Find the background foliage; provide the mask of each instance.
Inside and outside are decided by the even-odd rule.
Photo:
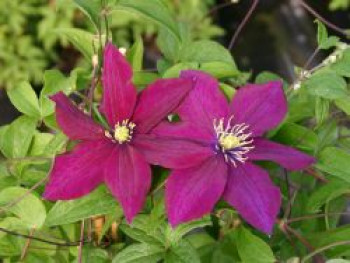
[[[200,220],[184,224],[173,230],[169,227],[164,213],[163,186],[168,171],[155,168],[155,179],[145,209],[131,225],[127,225],[119,205],[103,186],[83,198],[53,203],[43,200],[41,196],[54,156],[73,147],[57,126],[54,114],[54,104],[46,97],[61,90],[75,98],[77,102],[83,100],[91,79],[91,62],[93,55],[101,55],[101,47],[107,38],[112,38],[117,45],[128,47],[126,55],[135,70],[134,81],[140,89],[156,78],[175,77],[184,69],[200,69],[213,75],[220,80],[222,90],[229,99],[234,95],[235,89],[249,81],[259,83],[282,78],[270,72],[263,72],[253,79],[250,74],[239,70],[227,49],[210,39],[223,33],[206,15],[213,1],[176,1],[154,0],[113,0],[69,1],[61,0],[49,5],[40,0],[20,1],[0,1],[0,19],[7,22],[0,27],[1,47],[0,59],[4,69],[0,73],[0,82],[6,89],[12,104],[23,114],[13,122],[0,128],[0,150],[2,154],[0,161],[0,258],[5,262],[111,262],[119,263],[133,262],[181,262],[185,263],[208,262],[310,262],[311,258],[319,262],[342,263],[350,259],[350,225],[341,225],[340,220],[350,193],[350,132],[349,128],[350,102],[349,84],[350,72],[350,47],[337,37],[330,36],[322,23],[317,22],[318,49],[328,52],[329,56],[315,68],[294,68],[298,77],[294,83],[284,83],[289,105],[289,114],[282,125],[268,135],[272,139],[297,148],[316,156],[318,163],[306,171],[288,173],[272,163],[262,163],[283,193],[283,206],[273,236],[265,236],[245,224],[234,210],[223,203],[218,204],[213,214]],[[83,55],[79,64],[66,75],[56,69],[43,72],[45,67],[60,60],[56,50],[69,50],[68,42]],[[143,70],[144,60],[155,48],[162,54],[157,61],[157,71]],[[99,119],[97,108],[101,92],[99,85],[94,95],[93,117]],[[43,87],[38,95],[27,80],[35,84],[43,80]],[[332,7],[340,6],[341,1],[333,1]],[[81,240],[81,226],[85,227],[85,234]]]

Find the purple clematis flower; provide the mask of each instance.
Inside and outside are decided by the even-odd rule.
[[[138,95],[132,81],[132,69],[122,54],[111,43],[105,47],[103,71],[103,86],[104,90],[103,99],[100,110],[104,113],[109,125],[107,129],[96,123],[76,107],[72,103],[62,92],[52,96],[52,100],[56,102],[56,112],[58,124],[66,135],[71,139],[80,141],[72,152],[56,157],[49,181],[44,192],[44,198],[51,200],[66,200],[78,198],[89,193],[102,183],[106,183],[111,192],[122,205],[127,221],[131,222],[133,218],[142,208],[151,184],[151,169],[146,157],[138,148],[134,141],[147,145],[151,144],[154,151],[151,155],[158,155],[157,141],[162,138],[152,134],[152,130],[172,111],[179,106],[192,87],[192,82],[188,79],[177,79],[157,80]],[[164,139],[159,145],[172,145],[171,140]]]
[[[276,81],[260,85],[250,84],[238,90],[230,105],[219,90],[217,81],[205,73],[190,70],[182,72],[181,78],[194,80],[194,88],[177,111],[182,122],[171,124],[164,122],[155,129],[153,133],[175,137],[181,139],[179,148],[183,148],[181,156],[185,163],[176,163],[177,157],[168,156],[166,160],[153,156],[164,166],[173,169],[166,185],[166,197],[167,211],[170,223],[174,226],[184,222],[198,218],[212,211],[213,207],[221,197],[234,207],[246,221],[256,228],[266,233],[271,233],[275,220],[280,208],[281,198],[279,189],[273,184],[265,170],[252,163],[252,161],[265,160],[273,161],[290,170],[300,170],[314,163],[314,158],[292,148],[265,139],[261,136],[267,131],[277,126],[283,119],[287,112],[287,104],[282,87],[282,82]],[[187,153],[188,143],[196,142],[196,146],[191,146],[192,152]]]

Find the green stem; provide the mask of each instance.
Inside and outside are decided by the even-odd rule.
[[[306,263],[306,261],[310,259],[316,255],[324,251],[337,246],[346,245],[350,245],[350,241],[349,240],[347,241],[341,241],[330,244],[319,248],[314,250],[314,251],[305,256],[301,261],[301,263]]]

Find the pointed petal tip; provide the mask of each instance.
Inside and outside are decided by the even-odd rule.
[[[125,213],[124,216],[125,214],[125,219],[127,223],[127,224],[131,225],[135,216],[135,214],[130,214],[126,212],[123,213]]]
[[[48,98],[53,101],[57,103],[59,101],[62,99],[65,99],[63,98],[68,97],[61,91],[59,91],[59,92],[52,95],[49,95]]]
[[[265,84],[267,84],[272,87],[277,88],[283,88],[283,84],[282,80],[273,80],[275,81],[270,81]]]
[[[283,145],[272,141],[261,138],[255,138],[254,144],[255,148],[250,153],[249,157],[253,160],[258,160],[256,161],[263,160],[272,161],[277,163],[286,169],[291,171],[295,171],[302,170],[310,166],[316,162],[315,158],[301,151],[287,145]]]
[[[272,233],[280,208],[282,199],[279,188],[273,184],[267,172],[258,166],[248,162],[243,165],[231,170],[225,192],[223,197],[228,203],[234,207],[243,219],[246,222],[263,233],[270,234]]]
[[[43,194],[42,193],[42,198],[43,198],[50,201],[55,201],[55,198],[52,197],[49,191],[45,190]]]
[[[104,58],[109,57],[114,55],[114,56],[118,55],[118,57],[124,57],[124,56],[120,51],[118,47],[111,42],[109,42],[105,45],[104,52]]]

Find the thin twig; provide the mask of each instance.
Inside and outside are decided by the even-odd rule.
[[[288,225],[289,224],[284,224],[283,227],[286,231],[290,233],[298,239],[309,251],[314,251],[314,249],[312,245],[300,234],[295,230]]]
[[[28,195],[40,186],[48,179],[48,175],[47,175],[35,184],[26,192],[22,195],[8,203],[6,206],[0,207],[0,215],[1,213],[2,212],[6,212],[6,210],[7,210],[21,201]]]
[[[324,183],[328,183],[330,181],[324,177],[316,172],[315,170],[311,168],[307,168],[306,170],[305,168],[305,172],[310,175],[314,177],[318,180]]]
[[[212,14],[218,11],[223,8],[236,4],[237,4],[236,2],[232,1],[229,2],[216,5],[212,8],[209,11],[204,17],[210,16]]]
[[[228,48],[230,51],[233,47],[240,33],[244,27],[255,10],[259,2],[259,0],[253,0],[253,2],[249,10],[244,18],[235,32],[232,38],[228,47]]]
[[[14,236],[20,237],[22,238],[35,240],[40,242],[58,246],[68,247],[72,246],[76,246],[80,244],[82,240],[70,242],[64,242],[64,243],[52,241],[37,237],[28,235],[27,234],[23,234],[13,231],[0,227],[0,231]],[[85,243],[87,242],[85,241],[84,241]]]
[[[93,63],[92,77],[90,87],[88,93],[88,99],[87,97],[88,103],[88,111],[91,116],[92,110],[93,98],[95,89],[98,82],[97,71],[98,73],[98,58],[97,60],[94,54],[92,65]]]
[[[82,220],[81,227],[80,241],[78,255],[78,263],[82,263],[82,253],[84,242],[84,220]]]
[[[21,261],[24,260],[24,259],[26,255],[31,242],[32,238],[31,238],[33,236],[36,229],[36,226],[34,225],[31,230],[29,235],[30,237],[30,238],[28,238],[26,242],[24,247],[23,248],[20,259]]]
[[[318,46],[309,58],[303,67],[302,72],[306,71],[309,67],[313,61],[320,51],[320,49]]]
[[[156,187],[151,193],[152,196],[155,195],[156,191],[157,192],[166,184],[167,180],[166,178],[165,180]]]
[[[292,223],[301,221],[306,220],[310,220],[314,219],[321,218],[327,215],[328,216],[333,216],[346,215],[350,215],[350,212],[335,212],[331,213],[327,213],[308,215],[303,216],[289,219],[287,220],[287,224],[291,224]]]
[[[313,257],[314,257],[318,254],[328,249],[338,246],[346,245],[350,245],[350,240],[346,240],[348,241],[341,241],[335,242],[331,244],[321,247],[313,251],[304,257],[301,261],[301,263],[305,263],[305,262]]]
[[[346,32],[346,30],[341,28],[330,22],[323,17],[315,11],[312,7],[307,4],[306,4],[304,0],[298,0],[301,5],[312,15],[318,19],[324,24],[328,26],[328,27],[341,34],[347,37],[350,35]]]

